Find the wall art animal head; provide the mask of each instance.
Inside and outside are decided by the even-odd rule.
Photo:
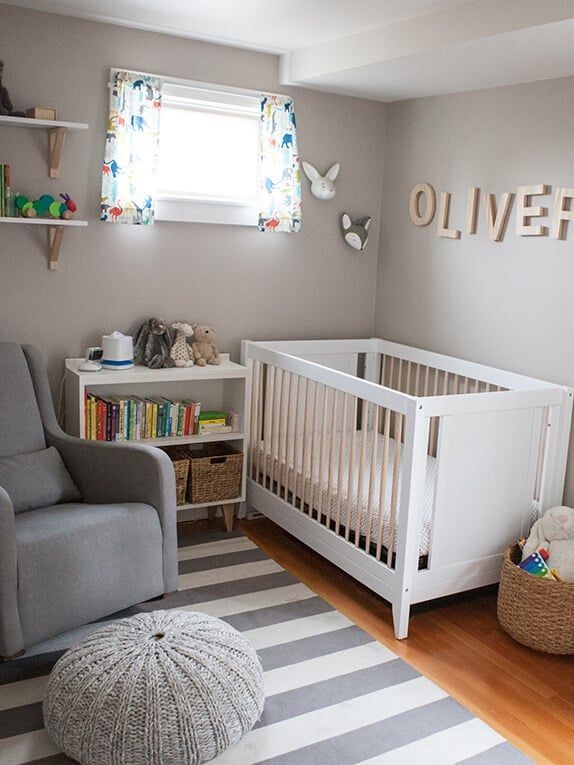
[[[334,198],[336,191],[335,182],[340,170],[340,163],[337,162],[331,166],[324,176],[321,176],[315,167],[306,161],[301,161],[305,174],[311,182],[311,193],[317,198],[321,200],[328,200]]]
[[[353,223],[350,217],[347,213],[343,213],[341,219],[344,238],[347,244],[356,250],[363,250],[367,244],[368,238],[368,232],[371,222],[371,217],[364,218]]]

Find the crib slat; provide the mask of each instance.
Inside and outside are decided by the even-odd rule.
[[[326,443],[327,423],[328,401],[328,393],[330,389],[323,385],[323,404],[322,411],[321,432],[319,450],[319,468],[317,486],[318,484],[319,494],[317,501],[317,520],[321,523],[323,499],[323,488],[324,452]]]
[[[341,498],[343,489],[343,472],[345,456],[346,442],[347,416],[348,401],[349,395],[345,392],[343,395],[343,403],[342,426],[340,442],[338,468],[337,489],[336,514],[335,523],[335,532],[339,534],[340,522]]]
[[[368,492],[367,515],[366,531],[365,550],[369,552],[371,536],[371,532],[373,508],[373,496],[376,483],[376,477],[379,421],[381,407],[375,405],[374,409],[371,448],[371,454],[369,478]]]
[[[449,381],[449,374],[445,369],[444,371],[444,376],[443,391],[443,395],[448,395]]]
[[[281,411],[278,401],[280,386],[280,378],[283,372],[280,368],[275,368],[274,373],[272,397],[272,411],[271,416],[272,420],[271,441],[270,451],[271,453],[270,479],[269,490],[273,491],[274,482],[281,480],[277,473],[280,468],[278,449],[278,433]]]
[[[295,407],[295,425],[294,432],[293,463],[292,506],[296,509],[297,491],[298,458],[299,446],[299,432],[301,387],[301,377],[297,375]]]
[[[411,369],[411,363],[410,359],[407,363],[407,371],[405,387],[405,393],[410,394]]]
[[[338,412],[338,403],[339,391],[333,388],[332,395],[332,405],[331,428],[329,438],[329,459],[328,476],[327,499],[326,519],[325,523],[328,527],[332,518],[332,498],[333,476],[335,461],[336,428]]]
[[[389,378],[387,382],[387,387],[391,388],[392,390],[394,387],[393,381],[394,379],[394,375],[395,357],[391,357],[390,359],[389,372]]]
[[[283,431],[286,427],[285,418],[286,420],[285,401],[285,391],[288,371],[281,370],[281,383],[279,391],[279,415],[277,445],[277,475],[276,479],[277,483],[277,496],[281,497],[281,490],[286,460],[283,453],[284,439]]]
[[[302,487],[300,502],[300,509],[304,514],[305,499],[307,478],[306,477],[306,471],[308,448],[307,438],[308,430],[308,420],[310,397],[310,381],[305,377],[305,400],[303,422],[303,442],[301,475]]]
[[[288,501],[289,480],[290,474],[290,451],[289,447],[290,441],[289,437],[291,426],[292,405],[291,404],[293,392],[293,373],[289,373],[288,393],[287,404],[285,444],[285,472],[284,495],[284,501]]]
[[[255,472],[254,478],[259,484],[260,480],[260,460],[263,443],[263,435],[262,431],[263,423],[263,399],[264,379],[265,365],[262,363],[259,364],[258,387],[258,413],[256,426],[257,430],[256,435],[256,442],[257,446]]]
[[[267,433],[270,426],[270,401],[271,379],[271,367],[266,363],[265,368],[264,399],[264,405],[262,429],[262,455],[261,478],[261,485],[266,488],[267,466],[267,450],[268,444],[267,437]]]
[[[379,381],[381,386],[385,387],[386,362],[387,358],[386,354],[381,354],[381,366],[380,377]]]
[[[414,391],[414,395],[417,396],[419,395],[420,373],[420,364],[416,364],[415,380]]]
[[[396,390],[402,392],[401,385],[402,381],[402,377],[403,359],[401,358],[399,359],[398,372],[397,383]]]
[[[275,377],[275,367],[268,365],[268,376],[266,394],[265,426],[264,449],[264,462],[263,485],[267,489],[267,480],[271,478],[273,467],[272,442],[272,432],[274,415],[273,410],[273,404]]]
[[[469,387],[469,378],[465,376],[464,379],[463,388],[463,392],[464,394],[468,393]]]
[[[381,560],[385,509],[386,489],[387,483],[388,461],[390,434],[390,417],[391,411],[388,407],[385,411],[385,419],[383,429],[384,434],[383,447],[383,453],[381,471],[379,498],[379,506],[378,529],[376,551],[376,556],[377,560]]]
[[[313,411],[310,452],[310,495],[308,501],[308,514],[310,518],[313,518],[315,499],[315,476],[316,454],[316,447],[315,449],[317,427],[318,411],[318,400],[319,384],[315,381],[314,388]]]
[[[356,506],[356,516],[355,541],[355,547],[359,546],[361,528],[362,508],[364,476],[364,470],[366,458],[366,454],[367,434],[368,434],[367,425],[369,417],[369,402],[363,399],[362,402],[361,428],[361,448],[359,461],[358,484]]]
[[[429,377],[430,369],[428,365],[425,368],[424,382],[423,387],[423,396],[427,397],[428,393]]]
[[[387,566],[391,567],[394,547],[396,528],[398,492],[400,462],[402,430],[403,424],[403,415],[399,414],[398,418],[395,419],[395,430],[394,434],[395,440],[395,449],[393,462],[392,485],[391,502],[389,542],[387,554]]]
[[[259,361],[254,359],[252,364],[251,385],[251,402],[250,406],[251,410],[249,437],[250,444],[249,449],[248,476],[253,479],[255,478],[254,474],[255,462],[255,449],[259,450],[259,445],[256,438],[258,413],[256,408],[257,404],[258,369]]]
[[[345,538],[348,542],[350,536],[351,516],[351,512],[353,501],[355,462],[355,456],[357,425],[357,397],[353,396],[351,431],[351,437],[347,489],[347,507],[345,527]]]

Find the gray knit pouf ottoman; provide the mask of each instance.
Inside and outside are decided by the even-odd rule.
[[[49,734],[64,753],[84,765],[192,765],[210,760],[238,741],[260,718],[264,703],[262,668],[255,650],[239,632],[221,620],[198,613],[170,610],[141,614],[111,623],[99,629],[59,659],[50,675],[43,706],[44,723]]]

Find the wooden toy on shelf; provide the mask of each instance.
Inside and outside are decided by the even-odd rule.
[[[35,200],[31,200],[24,195],[20,194],[15,198],[15,206],[22,216],[27,218],[44,217],[57,219],[70,220],[77,210],[77,205],[66,192],[59,195],[64,201],[62,202],[47,194],[41,196]]]

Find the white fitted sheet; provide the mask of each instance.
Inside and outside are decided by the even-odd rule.
[[[321,505],[321,514],[336,520],[338,508],[340,524],[355,531],[359,528],[361,536],[366,537],[369,524],[371,542],[377,544],[381,515],[381,503],[383,525],[382,544],[388,549],[392,540],[393,550],[396,545],[396,531],[393,537],[391,526],[392,478],[396,441],[390,437],[389,442],[388,464],[383,503],[379,502],[382,472],[382,461],[385,436],[377,435],[377,452],[373,480],[369,479],[372,450],[372,432],[367,433],[366,446],[362,481],[359,487],[359,468],[362,445],[362,430],[356,433],[354,451],[354,477],[352,486],[349,492],[348,478],[352,436],[348,433],[345,445],[341,486],[338,474],[340,439],[337,434],[334,450],[334,467],[331,477],[331,492],[329,492],[329,444],[324,445],[322,466],[320,456],[320,436],[315,434],[312,456],[311,451],[311,435],[306,436],[305,471],[303,466],[304,438],[300,435],[297,447],[296,494],[300,500],[303,492],[303,473],[305,477],[305,502],[312,505],[316,512]],[[277,447],[265,458],[262,442],[259,447],[259,467],[261,472],[266,464],[266,476],[270,475],[284,487],[287,479],[289,492],[293,490],[293,445],[289,446],[288,459],[285,455],[285,445],[279,451]],[[428,455],[419,549],[419,555],[428,555],[429,549],[437,470],[437,459]],[[402,479],[403,444],[399,442],[399,461],[397,503],[395,530],[398,525]],[[371,488],[372,504],[369,520],[369,484]],[[257,460],[257,445],[252,456]],[[311,482],[311,467],[313,467],[313,479]],[[281,451],[281,462],[277,457]]]

